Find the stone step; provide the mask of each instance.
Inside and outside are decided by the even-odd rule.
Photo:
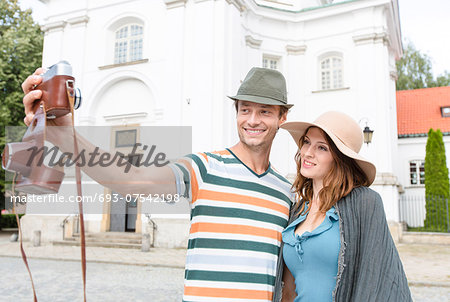
[[[85,238],[112,238],[119,239],[117,238],[124,239],[140,239],[142,238],[142,234],[138,233],[126,232],[101,232],[97,233],[85,233]],[[75,233],[74,232],[73,237],[79,237],[80,235],[79,233]]]
[[[142,244],[142,240],[140,237],[139,239],[135,238],[116,238],[110,237],[112,238],[90,237],[86,236],[85,238],[85,242],[101,242],[120,243],[140,244]],[[77,237],[65,238],[65,240],[70,241],[80,241],[80,236],[75,236]]]
[[[106,242],[95,242],[97,241],[92,242],[86,241],[86,246],[89,247],[95,247],[116,248],[120,248],[137,249],[141,249],[141,244],[129,243]],[[53,245],[66,246],[80,246],[80,241],[78,240],[65,240],[59,241],[53,241],[52,243]]]

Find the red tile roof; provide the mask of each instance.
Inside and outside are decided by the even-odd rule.
[[[444,87],[440,87],[419,89],[411,90],[397,91],[396,95],[397,101],[397,119],[398,135],[401,136],[427,134],[430,128],[439,129],[443,132],[450,132],[450,117],[442,117],[441,112],[441,107],[450,107],[450,86],[446,86]]]

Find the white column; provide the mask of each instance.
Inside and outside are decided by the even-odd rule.
[[[353,37],[356,47],[356,65],[358,86],[357,97],[358,111],[361,118],[367,118],[369,127],[374,131],[372,143],[368,145],[364,144],[361,154],[374,162],[377,168],[377,176],[372,188],[378,192],[382,197],[388,221],[399,221],[397,177],[394,173],[394,162],[396,157],[397,143],[396,134],[396,126],[392,126],[396,121],[393,117],[393,110],[395,113],[395,97],[391,96],[395,93],[390,82],[388,39],[387,33],[383,32],[376,32],[367,34],[359,35]],[[361,127],[365,127],[365,122],[362,122]],[[376,64],[376,62],[383,62],[383,64]]]

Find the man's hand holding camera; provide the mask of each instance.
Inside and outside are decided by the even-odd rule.
[[[35,88],[41,84],[43,79],[42,74],[44,74],[46,70],[43,67],[39,68],[22,83],[22,89],[26,95],[23,97],[23,101],[25,112],[24,123],[29,126],[34,117],[36,112],[40,106],[40,100],[42,96],[42,90]],[[71,126],[72,122],[70,114],[51,120],[47,120],[47,125],[52,126]]]
[[[25,94],[23,101],[25,112],[24,122],[27,126],[31,125],[40,113],[45,112],[46,139],[62,151],[71,153],[74,149],[73,136],[74,131],[72,117],[69,106],[64,106],[66,90],[73,92],[72,108],[77,109],[77,96],[73,77],[71,77],[71,66],[66,62],[62,61],[49,69],[39,68],[23,82],[22,89]],[[125,173],[121,165],[112,164],[104,167],[84,165],[80,168],[93,179],[99,183],[123,195],[130,194],[175,194],[177,190],[174,176],[171,168],[166,166],[158,168],[138,167],[132,166],[130,170]],[[81,136],[77,135],[79,153],[90,154],[95,152],[99,148]],[[68,81],[72,81],[72,86],[68,85]],[[109,153],[102,150],[102,154]]]

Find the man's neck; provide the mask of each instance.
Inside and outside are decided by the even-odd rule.
[[[252,149],[240,142],[229,149],[244,163],[244,164],[258,175],[262,174],[268,170],[269,164],[270,148],[258,148]]]

